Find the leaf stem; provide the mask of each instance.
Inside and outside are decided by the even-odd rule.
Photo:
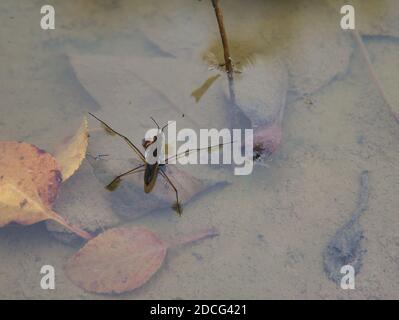
[[[217,229],[213,227],[196,233],[193,235],[186,235],[170,242],[169,241],[169,246],[172,247],[183,245],[195,242],[209,237],[213,237],[219,235]]]
[[[75,234],[86,240],[89,240],[93,238],[93,236],[87,232],[83,230],[78,227],[71,224],[65,219],[61,216],[58,214],[54,212],[52,212],[51,219],[57,222]]]

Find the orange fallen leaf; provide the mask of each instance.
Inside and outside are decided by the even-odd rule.
[[[60,151],[56,153],[55,157],[60,165],[63,179],[64,182],[71,177],[76,171],[80,166],[86,155],[88,144],[88,124],[87,119],[85,116],[81,125],[77,131],[72,137],[68,138],[66,144],[61,146]]]
[[[50,219],[56,221],[80,236],[85,239],[91,239],[90,234],[68,223],[59,215],[52,210],[52,206],[56,198],[62,179],[58,163],[51,155],[40,149],[32,145],[21,142],[0,142],[0,227],[4,226],[12,222],[27,225]]]
[[[66,267],[66,273],[70,280],[79,287],[89,292],[102,293],[120,293],[133,290],[145,284],[157,271],[161,266],[165,257],[169,247],[192,242],[209,237],[217,235],[217,232],[213,229],[206,230],[192,236],[183,237],[171,243],[168,243],[160,239],[150,230],[142,226],[131,226],[110,229],[91,240],[68,261]]]

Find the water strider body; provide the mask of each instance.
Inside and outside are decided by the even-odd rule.
[[[138,147],[134,144],[125,136],[111,128],[110,126],[93,114],[88,113],[93,117],[100,122],[108,133],[121,137],[134,151],[143,163],[136,167],[115,177],[106,187],[108,190],[112,191],[117,188],[123,177],[132,174],[140,172],[144,172],[144,189],[145,193],[150,193],[153,189],[157,181],[158,175],[161,175],[172,188],[176,195],[176,201],[172,207],[180,216],[182,213],[182,207],[179,201],[178,191],[164,170],[165,165],[170,158],[161,163],[159,160],[161,156],[157,146],[155,146],[165,126],[161,129],[154,119],[150,118],[154,121],[158,128],[158,135],[154,136],[152,140],[143,140],[142,144],[145,151],[152,151],[149,153],[143,154]],[[151,161],[147,160],[151,157]]]
[[[205,148],[190,149],[165,159],[163,153],[158,150],[162,150],[163,136],[163,130],[167,125],[161,128],[153,118],[151,118],[157,126],[158,130],[158,134],[151,139],[147,140],[144,139],[142,145],[145,151],[144,153],[139,150],[127,137],[116,131],[103,121],[91,113],[88,113],[93,117],[100,122],[108,133],[121,137],[131,147],[142,162],[142,164],[115,177],[106,187],[108,190],[113,191],[118,187],[123,177],[136,173],[144,172],[144,192],[149,193],[154,189],[158,176],[161,175],[166,182],[171,186],[175,193],[176,201],[172,207],[180,216],[182,213],[182,207],[179,200],[179,192],[171,180],[165,172],[166,166],[170,160],[175,159],[181,156],[188,156],[190,152],[203,150],[206,149],[210,152],[212,148],[221,146],[225,143],[223,143]]]

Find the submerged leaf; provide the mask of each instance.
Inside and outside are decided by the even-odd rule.
[[[144,188],[144,172],[139,172],[123,178],[110,186],[109,198],[115,211],[121,215],[130,218],[135,218],[152,211],[156,209],[171,208],[175,211],[179,209],[176,205],[176,195],[174,190],[168,182],[159,174],[153,190],[149,193],[145,193]],[[184,212],[184,205],[194,198],[198,197],[214,188],[221,188],[229,183],[225,181],[220,182],[197,178],[172,164],[163,169],[179,192],[179,201],[182,205]],[[91,161],[95,174],[102,183],[106,186],[112,181],[120,170],[121,162],[109,160],[98,160],[96,161]],[[137,160],[130,160],[129,163],[132,169],[141,163]]]
[[[45,207],[50,208],[56,198],[62,179],[59,166],[56,160],[49,154],[35,146],[23,142],[5,141],[0,141],[0,182],[8,181],[10,183],[14,182],[16,186],[31,192],[31,193],[39,195]]]
[[[287,92],[288,74],[284,64],[278,59],[268,57],[264,57],[256,55],[253,58],[251,63],[243,68],[242,74],[236,77],[234,84],[235,94],[235,102],[240,109],[251,122],[252,126],[255,128],[262,126],[273,121],[280,108],[285,104]],[[226,83],[225,88],[225,95],[229,98],[229,89]]]
[[[280,21],[279,26],[283,28],[281,38],[275,40],[278,44],[280,50],[279,55],[284,61],[290,75],[290,90],[298,96],[312,93],[326,85],[338,75],[343,75],[347,71],[353,49],[350,35],[342,31],[336,16],[337,11],[334,10],[322,1],[313,1],[307,4],[302,3],[291,17],[289,21],[283,21],[287,26],[282,26]]]
[[[75,134],[69,138],[65,145],[59,148],[60,150],[55,156],[57,160],[61,166],[61,170],[64,181],[70,178],[74,173],[80,166],[82,162],[85,157],[88,144],[88,126],[87,119],[85,116],[79,128]]]
[[[311,94],[326,85],[338,75],[343,75],[347,71],[353,47],[349,33],[342,32],[339,22],[339,9],[332,8],[327,2],[315,0],[306,1],[267,1],[259,2],[255,5],[249,5],[245,2],[239,1],[232,1],[223,6],[224,15],[230,47],[230,53],[233,61],[239,70],[243,70],[256,55],[263,56],[269,60],[281,60],[289,75],[289,89],[294,99],[307,94]],[[210,42],[206,51],[202,53],[203,58],[209,65],[218,65],[224,62],[222,46],[218,37],[216,41]]]
[[[78,55],[70,57],[70,61],[81,84],[102,107],[100,118],[107,121],[111,127],[126,136],[137,146],[141,145],[146,129],[154,127],[150,117],[154,117],[162,125],[170,121],[176,121],[176,130],[189,127],[199,132],[200,128],[229,128],[228,119],[229,115],[223,94],[215,82],[197,102],[190,94],[203,85],[203,81],[216,74],[200,61],[196,64],[169,58],[149,58],[97,55]],[[142,172],[125,177],[121,184],[109,197],[118,214],[134,218],[155,209],[171,207],[176,200],[175,191],[159,177],[154,189],[149,195],[143,192],[143,177]],[[107,142],[99,143],[99,137],[93,135],[90,145],[90,154],[111,154],[109,158],[92,162],[96,175],[106,187],[116,176],[129,170],[143,163],[132,163],[128,166],[122,167],[121,162],[112,162],[117,159],[128,159],[132,157],[131,150],[126,146],[119,144],[117,148],[111,145],[120,138],[103,135]],[[167,172],[171,171],[170,177],[176,181],[178,191],[183,203],[217,183],[193,177],[189,174],[168,166]],[[125,150],[130,152],[128,156],[124,155]]]
[[[216,22],[214,16],[210,10],[210,4],[198,1],[188,2],[180,0],[158,1],[147,0],[138,6],[139,14],[135,18],[138,27],[153,45],[154,47],[158,48],[160,54],[172,56],[190,56],[200,48],[202,48],[212,34],[212,32],[216,26]]]
[[[83,86],[102,107],[102,112],[97,116],[106,121],[115,129],[124,128],[122,133],[130,138],[139,146],[144,132],[143,128],[152,127],[153,124],[149,117],[155,117],[158,123],[165,124],[169,121],[176,121],[177,130],[188,127],[198,131],[202,128],[224,128],[228,127],[229,110],[225,109],[224,98],[215,82],[201,97],[198,101],[192,96],[193,92],[204,85],[204,81],[216,75],[215,71],[211,71],[199,60],[197,64],[170,58],[144,58],[140,57],[130,58],[121,56],[89,55],[81,55],[71,56],[70,61],[78,79]],[[169,80],[173,77],[173,81]]]
[[[160,239],[150,230],[142,226],[130,226],[110,229],[90,241],[69,260],[66,266],[67,275],[71,281],[79,287],[89,292],[104,293],[120,293],[133,290],[143,285],[155,274],[162,264],[170,244]],[[210,229],[196,235],[176,241],[173,245],[177,245],[191,242],[208,237],[218,235],[214,229]]]
[[[91,237],[88,233],[76,227],[70,225],[60,216],[51,209],[58,192],[59,186],[62,181],[59,167],[55,159],[49,154],[30,144],[19,142],[0,142],[0,227],[4,226],[12,222],[27,225],[50,219],[56,221],[80,236],[86,239]]]
[[[91,139],[89,154],[107,154],[111,156],[101,158],[89,156],[88,161],[92,166],[95,175],[107,190],[111,191],[108,196],[113,208],[116,213],[122,216],[130,218],[136,218],[144,214],[152,211],[158,209],[172,208],[176,211],[181,212],[181,209],[175,205],[176,199],[176,193],[172,186],[162,174],[158,173],[154,189],[149,193],[145,193],[144,182],[144,169],[143,162],[134,158],[136,155],[124,140],[119,137],[111,137],[106,134],[92,134]],[[205,179],[203,174],[200,179],[183,170],[176,164],[169,164],[160,168],[169,178],[178,191],[179,197],[179,202],[185,204],[197,196],[209,191],[214,187],[222,187],[227,185],[227,181],[215,179],[215,172],[209,179]],[[119,130],[119,128],[110,123],[112,129]],[[140,169],[131,174],[133,168],[138,168]],[[168,151],[177,148],[168,146]],[[115,178],[123,174],[121,179]],[[194,165],[189,168],[195,170]],[[201,174],[205,170],[201,167]],[[118,131],[122,134],[122,130]]]
[[[10,181],[4,177],[0,183],[0,227],[8,224],[14,222],[25,225],[29,225],[38,222],[49,219],[51,215],[50,211],[46,210],[42,201],[33,187],[34,186],[24,182],[25,188],[18,187],[14,181]]]
[[[388,40],[384,41],[382,46],[380,41],[364,41],[364,37],[355,38],[362,40],[359,46],[364,55],[365,64],[377,90],[386,103],[386,106],[389,107],[392,114],[396,121],[399,123],[399,94],[397,88],[397,73],[391,71],[394,70],[398,70],[399,66],[399,55],[398,57],[399,44],[395,41]],[[374,57],[371,61],[370,57]]]

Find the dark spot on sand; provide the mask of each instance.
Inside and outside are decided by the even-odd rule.
[[[192,255],[199,261],[203,260],[203,256],[200,254],[193,252]]]
[[[363,238],[363,230],[359,222],[359,219],[362,214],[368,207],[369,190],[368,183],[368,172],[364,171],[361,175],[360,191],[358,203],[348,222],[339,228],[329,241],[323,253],[323,258],[324,270],[329,279],[339,284],[343,276],[340,271],[343,266],[350,265],[355,269],[355,275],[359,272],[362,265],[362,259],[365,252],[361,245],[361,241]]]

